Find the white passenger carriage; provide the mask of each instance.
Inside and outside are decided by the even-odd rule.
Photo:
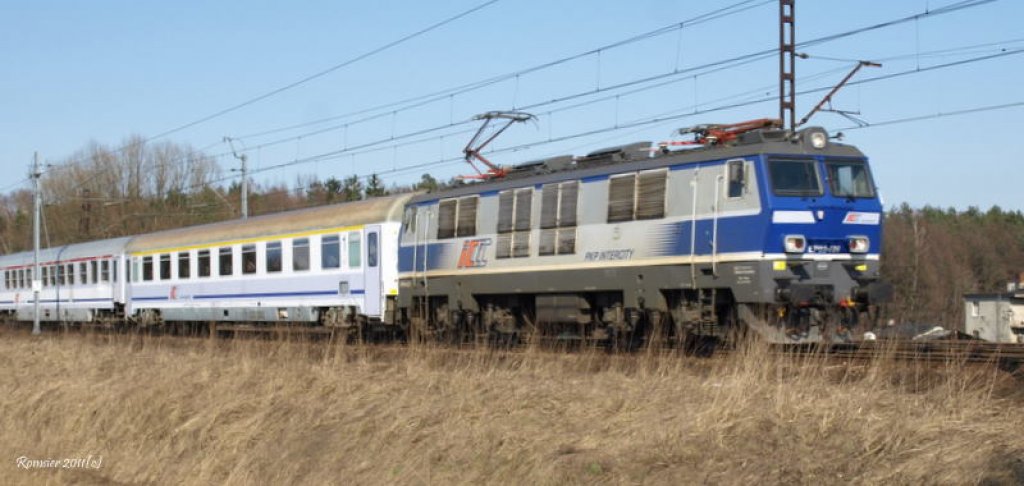
[[[131,260],[129,307],[126,312],[144,326],[164,322],[274,322],[305,323],[344,327],[379,322],[391,323],[394,298],[397,294],[397,243],[402,208],[411,195],[406,194],[260,216],[252,218],[165,231],[136,237],[126,248]]]
[[[85,323],[101,321],[112,322],[119,316],[125,303],[126,286],[123,275],[125,247],[130,238],[125,237],[100,241],[75,244],[41,250],[39,256],[40,320],[46,322]],[[0,291],[0,311],[19,320],[28,321],[34,319],[34,306],[32,277],[34,262],[32,251],[0,256],[0,271],[3,275],[3,285]]]

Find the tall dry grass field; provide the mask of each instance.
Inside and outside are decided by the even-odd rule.
[[[879,361],[846,363],[817,357],[778,356],[755,346],[722,358],[704,359],[657,355],[609,356],[599,352],[554,353],[349,346],[254,340],[218,341],[118,336],[49,335],[39,338],[6,331],[0,335],[0,482],[7,484],[558,484],[754,484],[777,483],[1017,484],[1024,481],[1024,379],[990,367]],[[19,469],[17,459],[75,458],[90,455],[103,458],[97,469]]]

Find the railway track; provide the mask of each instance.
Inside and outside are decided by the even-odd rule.
[[[852,345],[841,345],[833,346],[827,351],[830,355],[843,358],[866,359],[881,357],[890,357],[894,359],[942,362],[987,363],[1010,369],[1020,369],[1024,363],[1024,345],[995,343],[975,340],[937,340],[925,341],[903,340],[889,340],[887,341],[870,341]]]
[[[797,356],[806,355],[818,355],[831,359],[863,360],[888,359],[907,361],[969,363],[994,365],[1009,371],[1024,370],[1024,345],[996,343],[976,340],[925,340],[889,339],[827,346],[805,345],[769,345],[773,353]],[[129,333],[168,336],[208,337],[214,339],[253,338],[290,339],[297,337],[312,342],[335,342],[342,334],[330,328],[301,326],[268,326],[246,325],[217,326],[189,332],[166,332],[158,329],[140,330],[125,330],[108,326],[70,327],[55,326],[44,326],[45,332],[72,332]],[[451,343],[429,343],[453,350],[461,351],[498,350],[504,353],[514,353],[539,349],[554,352],[576,352],[595,349],[612,351],[618,354],[635,354],[656,353],[665,355],[675,353],[708,357],[728,355],[735,351],[732,347],[720,344],[711,348],[683,350],[671,343],[643,345],[630,350],[609,350],[603,344],[594,342],[587,343],[550,338],[536,343],[523,343],[495,345],[486,341]],[[366,343],[362,345],[399,349],[406,345],[385,339],[380,344]],[[16,323],[6,323],[4,332],[27,333],[29,328]]]

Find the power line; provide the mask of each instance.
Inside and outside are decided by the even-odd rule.
[[[719,9],[715,11],[628,38],[611,44],[514,72],[448,90],[346,114],[274,130],[267,131],[236,138],[252,138],[374,111],[379,108],[391,108],[407,101],[436,96],[420,103],[365,117],[361,119],[256,145],[252,149],[268,147],[302,139],[374,120],[443,99],[455,94],[462,94],[501,81],[556,65],[668,32],[683,26],[716,19],[735,13],[738,7],[753,8],[767,3],[762,1],[753,6],[749,0]],[[778,51],[773,48],[718,60],[681,70],[677,69],[663,73],[623,82],[615,85],[583,91],[544,101],[516,107],[521,110],[528,110],[607,92],[676,77],[686,79],[682,75],[705,69],[712,70],[697,75],[702,75],[774,57]],[[797,48],[817,45],[876,30],[882,29],[925,18],[947,14],[997,1],[993,0],[965,0],[948,6],[911,15],[798,43]],[[667,85],[682,79],[659,84],[629,92],[630,94]],[[472,122],[467,120],[433,128],[436,130]],[[593,103],[585,102],[573,107],[585,106]]]
[[[718,66],[717,70],[726,69],[774,55],[775,49],[769,49],[689,68],[681,71],[677,69],[672,72],[636,80],[630,81],[602,89],[588,91],[529,105],[530,109],[590,95],[600,92],[638,85],[667,77]],[[997,0],[967,0],[941,8],[872,25],[815,39],[797,45],[802,46],[815,45],[870,31],[893,26],[927,17],[945,14],[993,2]],[[616,46],[621,45],[654,35],[661,30],[669,31],[683,25],[692,25],[692,22],[712,20],[733,13],[729,9],[743,8],[748,9],[771,2],[762,2],[752,5],[752,0],[747,0],[676,24],[625,39],[612,44],[576,55],[576,58]],[[346,153],[395,140],[413,137],[464,124],[467,122],[461,122],[421,130],[355,146],[281,164],[258,170],[260,172],[311,161],[318,161],[336,155]],[[555,111],[562,111],[622,96],[623,93],[615,96],[594,100],[563,108]],[[549,62],[517,73],[539,70],[563,62],[569,58]],[[309,134],[276,141],[265,144],[253,146],[253,150],[285,141],[300,139]],[[625,95],[656,88],[679,80],[675,80],[656,85],[629,91]],[[233,179],[229,177],[218,180],[210,181],[212,183]],[[313,133],[323,133],[329,129],[322,129]],[[128,145],[117,150],[122,151],[132,146]],[[372,118],[378,118],[389,113],[385,113]],[[217,158],[227,153],[212,156]],[[482,8],[492,2],[477,7]]]
[[[523,69],[444,89],[429,93],[321,119],[244,135],[236,137],[241,139],[258,137],[338,120],[373,112],[385,110],[385,115],[395,111],[400,112],[449,98],[449,97],[473,91],[505,81],[587,57],[606,51],[673,32],[680,29],[719,19],[754,8],[775,2],[777,0],[763,0],[756,3],[752,0],[744,0],[697,16],[578,53]],[[409,103],[416,103],[409,106],[403,106]],[[397,110],[393,109],[402,106]]]
[[[417,31],[340,63],[291,83],[216,112],[196,120],[160,133],[147,139],[149,140],[157,139],[178,132],[224,115],[266,99],[331,73],[382,52],[451,23],[496,3],[501,0],[490,0]]]
[[[10,184],[1,189],[0,188],[0,193],[5,193],[31,180],[31,177],[27,177],[17,182]]]
[[[346,155],[353,151],[383,144],[398,138],[407,138],[433,132],[450,127],[447,125],[439,127],[434,127],[389,138],[369,142],[353,147],[328,152],[308,157],[261,168],[252,172],[263,172],[316,161],[322,161],[340,155]],[[849,83],[849,85],[859,85],[952,67],[1024,53],[1024,48],[1010,51],[930,66],[877,76]],[[770,97],[725,106],[711,111],[717,111],[748,106],[770,100]],[[821,87],[798,92],[797,95],[805,95],[829,90],[832,87]],[[631,123],[602,130],[597,133],[619,129],[632,128]],[[681,116],[707,113],[709,111],[700,111],[694,110],[686,113]],[[557,139],[550,139],[543,143],[550,143],[563,140],[562,137]],[[673,119],[678,117],[674,117],[663,120],[655,119],[652,123]],[[585,133],[578,136],[585,136],[590,133]],[[641,126],[647,123],[643,123],[635,126]]]
[[[524,74],[544,69],[600,52],[661,35],[672,30],[718,19],[770,3],[776,0],[744,0],[692,18],[637,35],[578,54],[486,80],[472,83],[444,91],[446,97],[477,89]],[[492,0],[370,52],[281,88],[204,118],[145,139],[133,142],[114,150],[115,154],[195,125],[268,97],[328,73],[405,41],[463,17],[498,1]],[[352,122],[253,146],[242,151],[255,150],[328,132],[356,124],[370,121],[428,104],[437,100],[429,99],[417,104],[363,118]],[[373,111],[381,107],[397,106],[411,100],[415,100],[433,96],[429,94],[339,116],[299,125],[233,138],[240,139],[269,134]],[[230,155],[234,152],[225,152],[211,156],[216,159]],[[222,143],[221,140],[199,150],[204,151]],[[164,164],[177,163],[189,157],[183,156]],[[51,171],[65,168],[74,165],[70,163],[63,166],[52,167]],[[464,121],[450,126],[462,125],[471,121]],[[619,88],[611,87],[600,91]]]
[[[646,118],[614,126],[580,132],[568,135],[491,150],[487,152],[492,154],[518,151],[543,145],[615,131],[653,125],[709,113],[750,106],[771,101],[775,98],[768,96],[758,99],[721,105],[703,110],[693,110],[691,106],[671,110]],[[865,79],[852,84],[866,84],[911,75],[1024,53],[1024,48],[997,54],[979,57],[883,75]],[[261,168],[259,172],[273,170],[309,162],[330,160],[351,154],[347,150],[338,150]],[[431,161],[386,171],[375,171],[379,175],[383,175],[430,167],[449,162],[462,161],[462,157]],[[831,90],[831,85],[799,91],[797,95],[805,95]],[[378,145],[388,140],[365,143],[363,147]],[[230,177],[213,183],[234,179]]]
[[[914,122],[953,116],[957,116],[976,113],[1001,110],[1019,107],[1024,107],[1024,100],[1015,102],[964,109],[946,112],[940,112],[932,114],[894,119],[862,125],[847,127],[838,129],[842,131],[849,131]]]

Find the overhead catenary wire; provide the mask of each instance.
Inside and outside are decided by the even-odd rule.
[[[774,99],[770,94],[763,97],[701,110],[699,106],[705,106],[713,102],[732,99],[752,93],[762,92],[765,88],[757,88],[736,94],[660,113],[651,118],[555,138],[522,144],[517,146],[492,150],[487,153],[497,153],[521,150],[537,146],[614,131],[665,123],[687,117],[760,104]],[[436,136],[411,140],[395,144],[384,145],[397,139],[404,140],[450,127],[441,126],[381,139],[343,149],[314,155],[260,168],[252,172],[265,172],[300,164],[332,160],[340,157],[357,156],[391,149],[396,147],[412,145],[436,139]],[[910,75],[1024,53],[1023,48],[1010,51],[1002,50],[995,54],[983,56],[877,76],[849,83],[853,85],[865,84]],[[462,161],[462,156],[449,159],[437,160],[392,170],[374,172],[380,175],[400,173],[441,164]],[[192,190],[235,179],[234,175],[208,181],[186,189]],[[824,86],[798,92],[798,96],[826,91],[830,86]],[[814,79],[846,68],[837,68],[811,75],[805,79]],[[441,139],[455,135],[469,133],[475,131],[470,129],[441,135]],[[898,58],[907,56],[892,56]]]
[[[744,0],[703,14],[638,34],[591,49],[519,70],[432,92],[320,119],[238,136],[237,138],[254,138],[366,114],[383,110],[389,113],[393,111],[404,111],[479,89],[573,61],[669,33],[680,29],[723,18],[760,6],[773,3],[777,0]]]
[[[709,113],[750,106],[775,100],[772,95],[761,98],[722,105],[702,110],[694,110],[692,106],[681,107],[663,112],[654,116],[612,126],[584,131],[558,137],[489,150],[489,154],[513,152],[558,142],[621,130],[659,124]],[[865,84],[912,75],[1010,56],[1024,53],[1024,48],[996,54],[918,68],[867,78],[850,84]],[[276,170],[285,167],[315,161],[323,161],[350,155],[349,151],[339,150],[316,155],[271,166],[262,167],[260,171]],[[378,175],[386,175],[432,167],[451,162],[463,162],[463,157],[454,157],[446,160],[433,160],[396,169],[372,172]],[[823,86],[800,91],[796,95],[804,95],[823,92],[831,89],[831,86]],[[233,176],[212,182],[215,183],[233,179]],[[372,142],[363,146],[373,146]]]
[[[970,0],[955,3],[945,7],[872,25],[811,40],[799,44],[800,46],[809,45],[816,45],[833,40],[847,37],[861,33],[891,26],[921,18],[949,13],[960,10],[993,2],[997,0]],[[772,49],[748,54],[714,62],[704,66],[700,66],[677,72],[691,72],[702,67],[720,65],[724,65],[730,62],[742,62],[749,59],[757,60],[759,56],[770,56],[774,54],[774,49]],[[562,102],[572,99],[594,94],[592,89],[587,93],[580,93],[546,101],[532,104],[526,106],[533,107],[539,107]],[[387,140],[402,139],[423,135],[423,134],[442,130],[455,125],[449,125],[428,129],[418,130],[411,133],[388,138]],[[732,5],[719,10],[719,15],[725,15],[725,9],[740,7],[751,8],[767,2],[760,2],[755,5],[754,2],[747,1]],[[608,87],[608,90],[617,89],[624,87],[636,86],[651,81],[650,77],[638,80],[631,81],[612,87]],[[559,109],[551,110],[553,112],[561,111],[591,103],[581,103],[581,104]],[[353,148],[365,148],[369,146],[377,145],[381,142],[375,142],[356,146]],[[253,146],[252,149],[257,150],[268,145],[263,144]],[[608,49],[607,45],[587,52],[593,52],[603,49]],[[607,97],[603,100],[620,97],[624,94],[620,94]],[[641,88],[629,92],[629,94],[644,90]],[[628,42],[633,37],[619,42],[620,43]],[[712,18],[710,13],[704,16],[704,18]],[[545,65],[541,65],[530,69],[539,69]],[[299,139],[309,135],[305,134],[295,138]],[[281,167],[282,163],[269,168],[274,168]],[[393,117],[394,112],[384,113],[384,115],[391,114]],[[321,156],[317,156],[315,160],[322,160]],[[225,154],[211,156],[217,158]],[[296,158],[300,164],[303,159]],[[222,180],[228,180],[233,179],[230,177]],[[219,181],[212,181],[208,183],[215,183]],[[336,152],[347,152],[346,150]],[[663,79],[659,77],[654,79]],[[602,100],[594,100],[597,102]],[[331,153],[325,154],[329,156]],[[317,133],[324,131],[320,130]]]
[[[774,57],[778,51],[773,48],[713,61],[681,70],[677,68],[671,71],[594,89],[590,89],[539,102],[530,103],[517,107],[518,110],[530,110],[606,92],[627,88],[675,77],[683,77],[701,70],[727,66],[735,67]],[[797,43],[797,47],[809,47],[872,31],[891,27],[925,18],[943,15],[994,2],[999,0],[964,0],[939,9],[929,10],[903,17]],[[504,80],[590,55],[605,50],[669,31],[676,26],[691,25],[695,22],[719,18],[727,14],[723,11],[736,8],[750,1],[728,6],[713,12],[625,39],[612,44],[522,70],[492,78]],[[349,127],[353,125],[391,116],[398,112],[428,104],[424,102],[411,107],[394,109],[345,123],[252,146],[265,148]],[[340,119],[350,115],[364,114],[379,109],[392,109],[397,104],[388,104],[336,117],[326,118],[309,124]],[[431,98],[429,102],[446,99],[452,94],[448,91],[440,91],[428,96],[437,95],[441,97]],[[277,133],[282,130],[261,131],[258,135]],[[236,138],[254,138],[255,133]],[[490,84],[490,79],[479,82],[486,83]],[[471,123],[467,120],[455,124]],[[468,89],[455,94],[461,94],[472,89]],[[287,129],[301,127],[293,125]],[[761,6],[763,2],[753,6]]]
[[[1020,54],[1024,52],[1024,48],[1010,51],[930,66],[881,75],[848,83],[850,85],[859,85],[921,73]],[[363,144],[352,149],[342,149],[269,166],[262,167],[259,171],[276,170],[282,168],[314,161],[323,161],[335,156],[346,155],[352,151],[386,143],[393,138],[387,138]],[[755,100],[725,105],[712,111],[719,111],[748,106],[769,101],[775,98],[769,96]],[[704,114],[710,111],[693,110],[683,114],[663,119],[656,117],[648,123],[654,123],[700,114]],[[592,134],[590,131],[581,134],[565,137],[560,137],[537,142],[525,146],[550,143]],[[636,126],[641,126],[647,123],[628,123],[613,127],[602,129],[592,133],[601,133],[618,129],[627,129]],[[799,91],[796,95],[803,95],[822,92],[831,89],[831,85],[807,90]],[[432,128],[415,132],[408,135],[421,135],[436,129]]]
[[[496,3],[501,0],[488,0],[484,2],[450,17],[368,51],[323,70],[267,92],[200,118],[159,133],[149,138],[149,140],[158,139],[214,119],[264,100],[334,72],[414,39],[465,17]]]
[[[1013,102],[983,106],[956,110],[948,111],[941,111],[936,113],[893,119],[877,122],[840,128],[839,131],[849,131],[880,127],[934,119],[986,112],[1010,109],[1013,108],[1024,107],[1024,101]]]
[[[511,76],[517,77],[524,74],[541,70],[593,54],[654,37],[684,26],[691,26],[719,19],[763,5],[772,3],[776,0],[743,0],[679,22],[608,44],[571,56],[498,77],[457,87],[458,92],[446,91],[442,98],[446,98],[503,81]],[[395,116],[399,112],[425,105],[437,101],[432,99],[421,103],[382,113],[344,124],[326,128],[284,139],[252,146],[252,150],[258,150],[286,142],[299,141],[304,138],[348,127],[358,123],[363,123],[387,116]],[[363,58],[468,15],[499,0],[492,0],[377,49],[363,55]],[[141,140],[133,141],[114,150],[118,153],[195,125],[208,120],[204,119],[192,122],[186,126],[180,126]],[[360,59],[356,58],[315,74],[272,92],[263,95],[260,99],[267,97],[339,69]],[[371,112],[378,108],[396,106],[410,100],[402,100],[393,103],[308,123],[301,125],[306,126],[349,116]],[[74,166],[73,162],[58,166],[52,166],[50,170],[55,171]],[[217,159],[231,155],[234,152],[225,152],[210,156]],[[190,158],[186,155],[164,164],[179,163]],[[203,151],[223,143],[222,138],[199,151]],[[261,134],[274,133],[297,127],[287,127],[283,129],[269,131]],[[232,137],[236,139],[253,138],[254,134]],[[244,103],[251,104],[260,100],[252,99]],[[602,91],[619,88],[616,85]],[[220,115],[215,114],[205,118],[210,119]],[[221,111],[235,111],[235,107]],[[429,94],[417,98],[433,96]]]
[[[171,135],[249,106],[322,77],[402,44],[468,16],[501,0],[487,0],[487,1],[392,41],[315,73],[230,106],[192,121],[182,124],[137,141],[133,141],[115,150],[115,152],[122,152],[132,147]]]

